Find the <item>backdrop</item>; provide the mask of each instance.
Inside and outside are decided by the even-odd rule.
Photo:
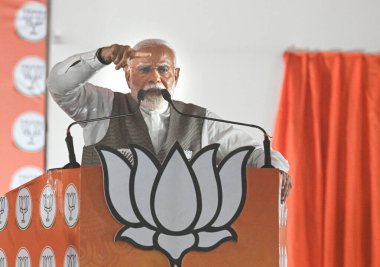
[[[0,195],[17,186],[30,180],[43,173],[45,166],[45,88],[47,15],[46,0],[39,1],[11,0],[0,0],[0,29],[2,41],[0,43],[0,54],[1,58],[0,71],[0,153],[1,160],[0,169]]]

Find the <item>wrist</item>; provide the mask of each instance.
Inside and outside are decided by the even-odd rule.
[[[105,47],[103,47],[99,48],[96,52],[96,56],[99,61],[100,62],[105,65],[109,65],[111,62],[110,60],[109,62],[104,59],[102,55],[102,49]]]

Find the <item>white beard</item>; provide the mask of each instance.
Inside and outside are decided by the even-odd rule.
[[[148,96],[149,97],[145,97],[145,99],[141,102],[141,106],[149,110],[154,111],[152,110],[157,110],[164,106],[166,103],[162,96],[156,96],[152,97]]]
[[[145,96],[144,100],[141,102],[141,106],[151,111],[160,109],[166,106],[167,105],[167,101],[163,98],[161,94],[158,95],[154,93],[154,94],[147,93]],[[149,85],[144,88],[144,90],[154,89],[158,89],[158,90],[162,89],[166,89],[165,87],[161,85]],[[170,94],[174,93],[174,85],[171,89],[167,89],[168,90]]]

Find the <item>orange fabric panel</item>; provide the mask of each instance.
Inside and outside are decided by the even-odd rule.
[[[31,1],[19,0],[2,0],[0,3],[0,30],[1,34],[0,51],[1,64],[0,65],[0,123],[1,127],[0,132],[0,155],[2,158],[2,164],[0,164],[0,195],[10,190],[10,181],[15,172],[26,165],[30,166],[34,166],[42,170],[44,169],[44,156],[45,152],[43,147],[37,151],[28,151],[16,146],[12,132],[16,120],[23,112],[36,112],[44,116],[45,112],[45,93],[37,94],[33,96],[26,95],[21,92],[17,88],[14,77],[17,64],[27,57],[32,56],[45,60],[46,56],[46,39],[32,40],[24,38],[17,27],[16,19],[22,7]],[[34,16],[29,22],[31,27],[37,27],[34,29],[39,29],[40,25]],[[48,0],[41,0],[36,4],[45,5]],[[45,81],[45,72],[42,77],[38,77],[39,82]],[[37,80],[29,79],[30,85]],[[25,17],[24,26],[28,22]],[[32,79],[36,78],[32,72]],[[24,30],[29,30],[25,27]]]
[[[55,258],[56,266],[64,266],[65,254],[69,246],[74,246],[79,253],[80,243],[80,224],[76,223],[73,227],[69,227],[65,222],[64,206],[65,202],[65,191],[69,185],[74,185],[80,193],[81,185],[80,170],[76,169],[69,172],[57,171],[45,174],[27,183],[21,187],[13,190],[5,194],[8,201],[8,221],[4,228],[0,231],[0,248],[6,255],[8,266],[16,266],[18,252],[22,248],[26,248],[29,254],[32,266],[39,266],[43,249],[48,246],[53,250]],[[51,217],[54,221],[49,229],[44,227],[41,221],[40,202],[42,192],[47,185],[52,187],[54,191],[56,203],[55,218]],[[30,223],[27,228],[23,229],[17,224],[17,214],[19,211],[16,207],[18,201],[18,194],[22,188],[27,188],[30,193],[30,197],[32,205],[27,205],[31,212],[31,218]]]
[[[242,213],[232,226],[238,234],[238,242],[228,241],[222,244],[217,248],[208,252],[200,252],[192,251],[185,255],[182,266],[186,267],[201,266],[224,267],[240,267],[244,266],[269,267],[279,266],[279,257],[278,253],[279,241],[278,206],[279,181],[279,171],[274,169],[247,169],[247,198]],[[81,265],[90,267],[101,266],[108,260],[113,267],[133,266],[138,267],[166,267],[170,265],[164,255],[156,250],[146,251],[139,249],[128,243],[122,242],[114,242],[113,238],[121,226],[111,215],[105,203],[102,176],[100,170],[94,168],[82,167],[82,176],[89,179],[82,179],[82,187],[87,193],[82,195],[81,229],[88,229],[81,232]]]
[[[0,250],[6,254],[8,266],[14,266],[16,261],[18,252],[21,247],[28,249],[31,266],[39,266],[43,249],[47,246],[51,248],[55,256],[56,266],[73,266],[64,264],[69,246],[74,246],[78,254],[78,261],[82,267],[127,266],[141,267],[156,266],[168,267],[169,263],[167,259],[161,252],[154,250],[148,251],[137,248],[126,242],[114,242],[115,235],[122,226],[112,216],[107,207],[104,196],[102,172],[100,167],[82,167],[81,169],[57,170],[42,176],[6,194],[9,203],[8,224],[0,230]],[[184,258],[182,266],[187,267],[200,266],[229,267],[236,266],[275,267],[279,266],[279,239],[281,234],[281,246],[285,246],[284,227],[279,227],[278,199],[280,182],[280,175],[278,170],[272,169],[247,169],[247,197],[242,213],[232,226],[238,234],[238,242],[228,241],[211,251],[207,252],[191,251]],[[21,213],[16,207],[16,203],[21,201],[17,198],[19,192],[25,188],[29,190],[32,200],[31,222],[26,230],[22,230],[16,225],[17,215]],[[45,228],[41,222],[47,218],[43,207],[40,212],[40,200],[44,190],[49,184],[55,192],[56,206],[55,220],[50,229]],[[68,226],[67,221],[68,189],[72,185],[76,186],[77,202],[78,219],[72,228]]]
[[[293,179],[293,188],[288,203],[289,208],[288,221],[288,251],[289,266],[334,267],[380,266],[380,198],[378,192],[380,188],[380,104],[380,55],[331,52],[324,53],[286,52],[284,56],[285,70],[282,93],[277,116],[274,146],[284,154],[291,164],[290,174]]]

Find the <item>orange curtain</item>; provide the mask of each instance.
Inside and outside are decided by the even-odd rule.
[[[331,53],[286,52],[284,56],[285,64],[285,72],[282,93],[276,123],[274,146],[287,157],[291,165],[290,173],[293,181],[293,188],[289,198],[288,231],[288,267],[295,267],[376,267],[380,266],[380,55],[372,55],[357,53]]]

